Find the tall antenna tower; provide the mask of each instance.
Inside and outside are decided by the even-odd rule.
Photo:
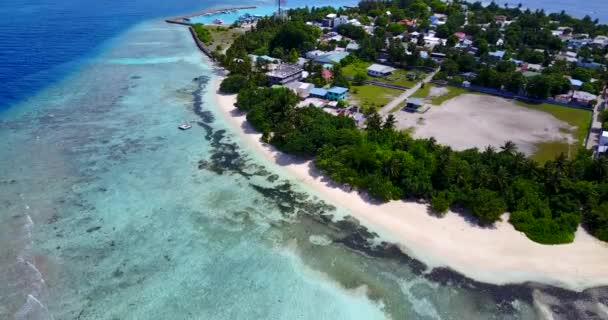
[[[283,11],[282,6],[285,6],[287,1],[285,0],[277,0],[278,9],[277,13],[277,17],[282,18],[280,19],[285,18]]]

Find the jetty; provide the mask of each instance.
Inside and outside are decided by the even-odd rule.
[[[169,18],[165,20],[168,23],[190,26],[194,24],[188,20],[193,17],[200,16],[205,16],[224,13],[228,12],[232,12],[242,10],[253,9],[258,8],[255,6],[246,6],[242,7],[234,7],[215,9],[209,9],[187,15],[180,16]]]

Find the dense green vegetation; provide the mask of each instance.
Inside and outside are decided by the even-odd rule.
[[[265,18],[258,21],[255,28],[236,38],[231,47],[227,50],[225,54],[219,57],[224,64],[230,66],[235,64],[235,60],[241,60],[246,59],[247,55],[251,53],[257,55],[268,55],[279,59],[292,60],[305,52],[315,48],[318,37],[321,33],[320,29],[313,26],[306,25],[303,21],[288,21],[277,20],[270,18]]]
[[[433,139],[414,139],[409,134],[394,130],[394,119],[390,117],[385,122],[376,114],[369,116],[366,131],[358,131],[351,119],[341,116],[332,116],[315,107],[295,108],[297,97],[288,89],[248,88],[239,92],[237,107],[247,113],[247,118],[256,129],[263,133],[263,138],[283,151],[301,156],[316,157],[316,165],[335,181],[366,190],[373,196],[382,200],[420,198],[430,200],[432,208],[442,214],[449,208],[464,208],[482,224],[492,224],[506,211],[512,212],[510,222],[534,241],[545,243],[564,243],[572,241],[577,227],[583,219],[592,233],[606,241],[608,218],[606,195],[608,191],[608,159],[592,160],[588,151],[582,149],[572,161],[561,156],[540,166],[517,151],[514,144],[508,142],[498,151],[490,147],[482,151],[475,149],[458,152],[437,144]]]
[[[289,89],[262,87],[265,82],[263,64],[252,65],[247,53],[264,54],[288,60],[314,47],[320,30],[305,24],[306,20],[319,21],[333,9],[297,9],[287,22],[263,18],[255,29],[240,36],[219,60],[232,74],[222,85],[222,92],[238,92],[237,107],[247,113],[247,120],[263,135],[262,139],[287,153],[314,159],[317,166],[335,181],[366,191],[372,196],[384,201],[395,199],[425,199],[437,214],[444,214],[450,208],[469,215],[485,226],[492,224],[505,212],[511,212],[510,222],[532,240],[542,243],[566,243],[573,240],[575,230],[582,223],[598,238],[608,242],[608,158],[593,159],[588,151],[581,149],[572,159],[563,155],[540,164],[517,151],[515,144],[507,143],[498,150],[491,147],[481,150],[454,151],[450,147],[438,145],[434,139],[415,139],[408,133],[395,130],[395,118],[390,114],[385,121],[374,112],[369,115],[365,131],[357,129],[352,119],[342,116],[333,116],[316,107],[295,108],[299,98]],[[447,28],[459,28],[464,17],[459,13],[461,2],[453,5],[437,1],[414,0],[389,2],[363,1],[358,10],[347,12],[364,20],[366,16],[374,17],[377,28],[373,35],[365,35],[359,42],[361,49],[341,67],[335,64],[332,78],[322,78],[319,65],[306,65],[314,84],[340,84],[345,82],[344,74],[351,72],[348,64],[356,64],[352,69],[359,82],[364,78],[361,70],[356,70],[357,59],[370,61],[375,58],[390,33],[402,31],[391,23],[402,18],[420,18],[423,25],[427,22],[429,4],[435,12],[449,13]],[[488,82],[499,81],[514,89],[521,79],[513,79],[511,64],[498,62],[477,64],[476,60],[448,52],[447,64],[442,76],[454,78],[458,72],[477,71]],[[414,47],[413,54],[402,58],[396,48],[405,49],[401,43],[393,43],[386,52],[393,63],[410,67],[425,65]],[[369,113],[382,101],[379,87],[351,86],[351,97],[360,100],[369,99]],[[514,31],[509,37],[509,46],[530,45],[535,42],[551,50],[553,43],[540,33],[531,40]],[[543,74],[550,89],[538,85],[538,92],[561,90],[564,82],[557,78],[557,68]],[[481,14],[477,21],[491,20],[498,9],[486,14],[485,8],[472,4],[470,9]],[[494,26],[491,21],[489,29],[478,31],[491,40]],[[438,98],[448,99],[462,92],[450,89],[449,93]],[[482,52],[478,57],[483,63],[487,57]],[[359,31],[342,28],[342,32],[355,33]],[[389,17],[384,14],[388,8],[394,14]],[[579,28],[590,27],[583,23]]]
[[[212,36],[209,30],[206,28],[201,24],[195,24],[192,26],[196,34],[198,39],[202,42],[206,44],[210,44],[213,40]]]
[[[459,84],[464,81],[462,73],[473,72],[478,75],[472,79],[473,84],[519,94],[526,94],[532,97],[542,99],[566,92],[571,88],[565,74],[584,82],[580,89],[597,95],[608,79],[608,74],[600,70],[588,70],[564,61],[554,61],[555,54],[567,49],[567,44],[550,32],[560,26],[569,26],[568,32],[588,34],[591,38],[597,35],[608,35],[608,26],[601,24],[587,16],[582,19],[575,19],[563,13],[546,14],[543,10],[534,11],[503,7],[493,3],[484,7],[480,2],[468,3],[461,1],[444,2],[436,0],[390,1],[361,1],[357,13],[376,17],[374,34],[361,41],[361,49],[358,54],[362,59],[372,61],[377,58],[379,50],[384,48],[384,42],[389,41],[387,50],[389,61],[396,65],[413,67],[418,66],[434,67],[432,59],[420,59],[420,50],[425,50],[423,35],[419,36],[416,47],[406,39],[393,39],[389,36],[399,35],[405,29],[395,27],[395,23],[403,19],[417,20],[418,26],[407,26],[406,32],[430,30],[429,16],[436,12],[448,15],[446,24],[436,26],[436,36],[447,40],[447,45],[439,45],[434,47],[432,51],[447,54],[441,66],[441,72],[436,75],[436,80],[445,80]],[[608,48],[586,46],[578,50],[578,57],[606,65]],[[511,58],[524,62],[541,65],[545,69],[538,75],[526,78],[517,69]],[[471,37],[476,51],[472,53],[453,46],[457,43],[455,32],[462,32]],[[508,25],[502,26],[495,20],[498,15],[509,21]],[[502,58],[489,55],[496,50],[505,51]],[[409,55],[404,51],[404,47],[408,47]],[[590,81],[593,77],[601,81]],[[464,26],[465,16],[468,22]],[[391,12],[390,16],[385,12]]]
[[[237,93],[246,86],[249,85],[249,81],[247,77],[243,75],[239,74],[234,74],[225,78],[220,85],[220,92],[227,94],[233,94]]]

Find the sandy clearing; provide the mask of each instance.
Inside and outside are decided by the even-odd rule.
[[[475,147],[482,149],[490,145],[498,147],[510,140],[515,143],[520,151],[528,155],[533,154],[536,149],[535,145],[542,142],[557,141],[573,142],[574,137],[564,131],[574,129],[569,124],[558,119],[547,113],[522,107],[507,99],[485,95],[471,94],[463,94],[444,102],[438,107],[432,107],[424,114],[401,111],[396,113],[399,128],[415,128],[414,136],[420,138],[428,138],[433,137],[441,144],[448,145],[457,150],[462,150]]]
[[[326,200],[348,210],[367,227],[387,240],[398,244],[404,252],[432,267],[445,266],[479,281],[496,284],[517,283],[533,281],[555,285],[578,291],[592,287],[608,285],[608,244],[594,238],[579,227],[573,244],[550,246],[535,243],[513,228],[506,220],[506,216],[492,228],[482,228],[472,225],[459,215],[450,212],[443,218],[437,218],[429,214],[426,205],[412,202],[394,201],[379,205],[367,200],[366,195],[353,191],[348,191],[336,185],[321,175],[311,162],[303,162],[277,151],[269,145],[260,142],[260,135],[246,121],[246,117],[233,106],[237,97],[216,94],[219,111],[248,147],[284,169],[286,173],[316,191]],[[214,89],[216,93],[222,78],[217,78]]]
[[[438,97],[446,94],[449,93],[449,89],[445,87],[432,86],[429,91],[428,98]]]

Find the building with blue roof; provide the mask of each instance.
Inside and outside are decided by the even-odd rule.
[[[331,52],[333,53],[324,54],[320,56],[318,56],[314,58],[314,62],[321,64],[327,64],[340,63],[342,59],[343,59],[350,54],[347,52]]]
[[[324,99],[326,98],[328,91],[322,88],[312,88],[310,91],[310,96]]]
[[[326,99],[334,101],[345,100],[347,97],[348,89],[343,87],[333,87],[328,90],[327,91]]]

